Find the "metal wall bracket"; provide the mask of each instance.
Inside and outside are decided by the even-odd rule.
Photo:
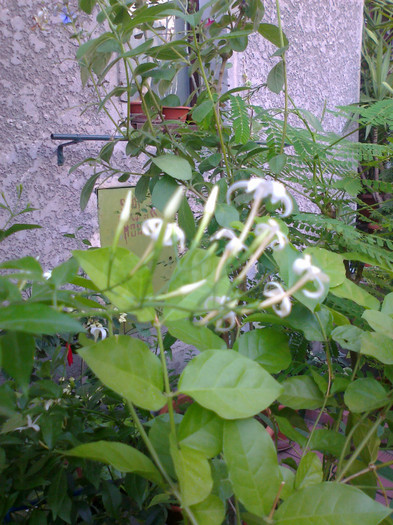
[[[51,139],[53,140],[70,141],[60,144],[57,148],[57,166],[64,166],[64,154],[63,147],[86,141],[127,141],[128,139],[121,135],[117,136],[105,135],[95,135],[61,134],[57,134],[51,133]]]

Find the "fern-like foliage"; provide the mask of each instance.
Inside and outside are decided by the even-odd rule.
[[[245,102],[242,97],[230,95],[229,99],[231,108],[231,116],[233,120],[233,125],[234,137],[236,142],[241,144],[245,144],[249,141],[250,137],[250,129],[248,113],[247,107]]]

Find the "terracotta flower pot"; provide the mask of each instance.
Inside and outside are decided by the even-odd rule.
[[[142,102],[140,100],[130,101],[130,112],[132,116],[134,116],[144,114],[142,106]]]
[[[175,120],[186,121],[188,113],[189,113],[190,109],[190,107],[183,106],[171,107],[167,106],[163,106],[162,112],[165,120]]]

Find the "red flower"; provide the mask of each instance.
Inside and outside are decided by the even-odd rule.
[[[205,21],[204,25],[206,28],[213,24],[214,23],[214,19],[209,18]]]
[[[67,355],[67,361],[69,366],[71,366],[73,363],[73,355],[70,343],[66,343]]]

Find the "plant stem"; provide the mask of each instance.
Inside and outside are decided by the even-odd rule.
[[[285,50],[282,54],[283,69],[284,75],[284,119],[283,123],[282,136],[280,150],[280,154],[282,154],[284,150],[285,141],[288,121],[288,87],[287,70],[286,63]],[[282,28],[280,7],[279,0],[276,0],[276,8],[277,12],[278,24],[280,39],[280,47],[283,48],[284,46],[284,37]]]

